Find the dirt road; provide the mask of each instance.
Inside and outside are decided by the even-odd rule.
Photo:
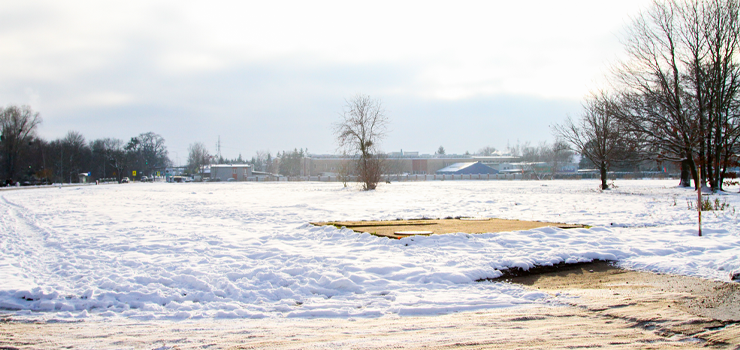
[[[740,350],[740,288],[739,284],[714,282],[695,278],[628,271],[614,268],[605,263],[594,263],[565,271],[515,278],[509,281],[557,295],[563,306],[544,306],[459,313],[432,317],[403,317],[393,316],[371,319],[306,319],[149,321],[137,322],[129,320],[68,323],[36,323],[15,321],[6,317],[0,324],[0,349],[92,348],[182,349],[225,348],[245,349],[366,348],[428,349],[533,348],[564,349],[601,347],[605,348],[690,349],[701,347]]]

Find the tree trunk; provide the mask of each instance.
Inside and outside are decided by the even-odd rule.
[[[689,160],[685,159],[681,161],[681,175],[679,187],[690,187],[691,185],[691,174]]]
[[[607,178],[607,170],[605,162],[601,162],[600,167],[601,189],[604,190],[608,189]]]
[[[715,132],[717,136],[715,140],[715,162],[712,164],[715,168],[712,190],[713,192],[722,191],[722,182],[724,175],[721,167],[722,163],[722,145],[721,130],[720,125],[718,120],[717,128]]]
[[[701,186],[699,177],[700,175],[701,167],[697,167],[696,163],[694,162],[693,158],[688,158],[687,162],[689,170],[691,171],[692,178],[694,182],[694,186],[697,190],[702,187]]]
[[[719,178],[720,184],[720,191],[724,191],[723,186],[723,181],[724,179],[727,175],[727,169],[730,165],[731,156],[732,156],[731,148],[725,146],[725,151],[724,156],[722,162],[722,169],[720,179]]]

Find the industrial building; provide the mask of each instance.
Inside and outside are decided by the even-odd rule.
[[[404,154],[393,153],[385,157],[387,167],[386,171],[390,174],[433,174],[442,169],[457,163],[480,163],[493,169],[498,170],[504,164],[509,164],[520,161],[520,157],[510,156],[477,156],[455,155],[426,155],[419,156],[417,152],[404,152]],[[337,175],[343,168],[347,168],[348,164],[357,160],[357,158],[349,157],[343,157],[332,155],[311,155],[310,158],[304,158],[304,162],[303,166],[304,172],[302,175]],[[484,172],[481,174],[486,174],[489,172]]]
[[[226,181],[232,179],[234,179],[230,181],[246,181],[248,177],[252,177],[252,165],[248,164],[220,164],[216,165],[210,165],[210,176],[211,180],[215,180]]]

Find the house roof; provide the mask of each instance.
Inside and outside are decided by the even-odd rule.
[[[437,171],[440,172],[455,172],[469,167],[480,162],[474,162],[466,163],[460,162],[462,163],[455,163],[448,166]]]
[[[211,168],[228,168],[247,167],[252,167],[252,165],[250,164],[213,164],[215,165],[210,165]]]

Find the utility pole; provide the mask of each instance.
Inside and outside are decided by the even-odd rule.
[[[702,206],[702,188],[701,167],[698,168],[697,174],[698,180],[697,178],[698,186],[698,201],[697,205],[698,213],[698,236],[702,236],[701,220]]]
[[[45,166],[45,161],[44,148],[40,140],[39,143],[39,149],[41,150],[42,160],[42,166],[44,178],[48,181],[47,174]]]
[[[217,151],[217,155],[220,160],[221,156],[221,149],[220,134],[218,137],[218,141],[216,145]]]

